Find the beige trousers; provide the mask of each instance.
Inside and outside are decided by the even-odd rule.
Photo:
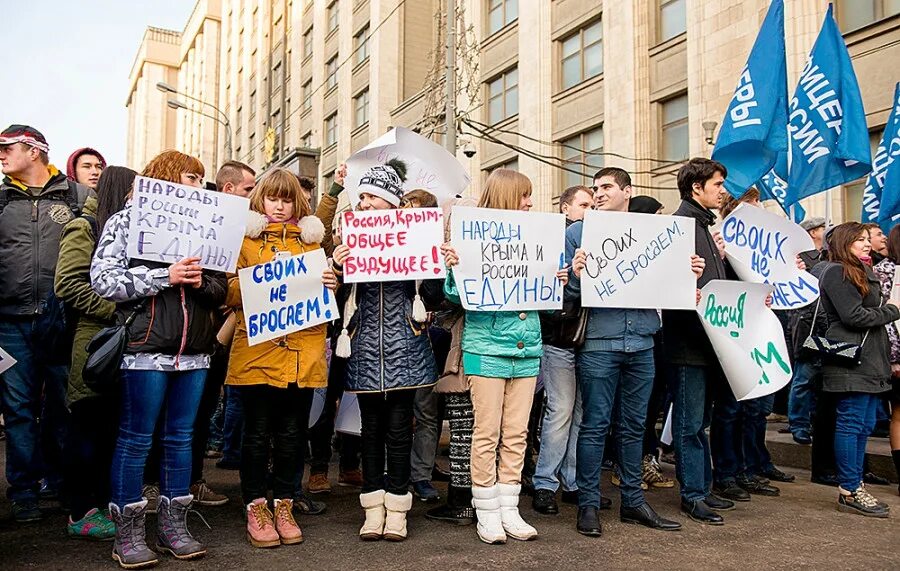
[[[527,445],[528,422],[535,389],[536,377],[506,379],[469,376],[474,416],[474,424],[471,451],[471,473],[472,485],[478,487],[490,487],[498,483],[519,484]],[[499,445],[499,468],[497,463]]]

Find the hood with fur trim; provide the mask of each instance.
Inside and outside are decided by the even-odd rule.
[[[260,237],[265,232],[271,232],[281,234],[287,230],[288,223],[270,223],[265,215],[255,211],[250,210],[248,214],[248,218],[245,232],[245,236],[255,239]],[[307,244],[318,244],[324,239],[325,233],[324,225],[315,215],[309,215],[300,220],[296,227],[299,229],[301,241]]]

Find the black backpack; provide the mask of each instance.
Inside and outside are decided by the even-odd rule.
[[[75,182],[68,180],[67,183],[68,187],[62,198],[69,208],[72,213],[74,218],[80,217],[82,213],[82,205],[79,201],[77,186]],[[19,193],[10,193],[7,187],[0,185],[0,215],[10,201],[21,200],[56,200],[56,195],[34,197],[30,197]]]

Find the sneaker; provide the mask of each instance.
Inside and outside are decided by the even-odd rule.
[[[115,537],[115,525],[111,518],[108,510],[99,511],[97,508],[93,508],[77,521],[73,521],[69,516],[66,532],[69,537],[102,541],[112,541]]]
[[[426,503],[432,503],[440,501],[441,497],[437,489],[434,487],[430,481],[424,480],[425,481],[413,482],[412,487],[415,494],[420,500]]]
[[[38,506],[37,500],[33,499],[25,499],[12,502],[11,508],[14,520],[18,523],[22,523],[40,521],[43,516]]]
[[[612,474],[610,479],[612,484],[617,487],[621,487],[621,479],[618,466],[614,465]],[[647,491],[649,488],[648,483],[642,480],[640,485],[642,490]]]
[[[674,481],[662,475],[658,462],[652,454],[648,454],[643,458],[642,465],[642,482],[653,488],[672,488],[676,485]]]
[[[325,512],[328,506],[323,502],[316,501],[309,497],[302,491],[299,491],[293,498],[293,509],[303,515],[319,515]]]
[[[307,492],[311,494],[323,494],[332,492],[332,487],[326,473],[311,473],[306,488]]]
[[[340,486],[357,487],[362,487],[363,483],[362,470],[356,469],[354,470],[342,470],[339,475],[339,479],[338,483]]]
[[[839,486],[838,510],[855,513],[869,517],[885,518],[889,517],[889,510],[873,496],[861,485],[856,491],[848,492]]]
[[[194,497],[194,502],[199,505],[206,506],[220,506],[226,504],[229,500],[227,496],[217,493],[208,486],[205,481],[201,480],[190,486],[190,492]]]
[[[147,501],[147,505],[145,509],[146,513],[157,513],[157,508],[159,500],[159,487],[155,484],[145,484],[142,488],[142,497]]]

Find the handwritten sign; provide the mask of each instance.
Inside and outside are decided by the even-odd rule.
[[[564,266],[564,238],[565,224],[564,215],[506,210],[466,207],[454,207],[451,216],[451,241],[459,257],[459,264],[453,271],[464,309],[479,311],[509,311],[551,309],[561,309],[563,288],[555,273]]]
[[[447,274],[440,251],[444,236],[443,225],[443,211],[439,208],[417,208],[374,211],[346,211],[342,218],[342,235],[344,243],[350,248],[351,254],[344,264],[344,278],[347,283],[414,280],[441,278]]]
[[[249,209],[249,201],[241,197],[139,176],[135,179],[131,209],[131,229],[128,240],[127,251],[128,258],[162,262],[171,264],[187,257],[199,257],[201,266],[208,269],[230,272],[235,272]]]
[[[327,266],[324,250],[316,250],[295,256],[275,259],[269,262],[242,269],[238,272],[248,343],[251,346],[323,323],[338,318],[339,314],[334,296],[322,283],[322,275]]]
[[[723,222],[721,234],[726,244],[726,256],[740,279],[745,281],[770,284],[774,287],[772,309],[782,310],[802,307],[814,302],[819,296],[818,280],[808,272],[797,268],[796,257],[800,252],[814,249],[814,245],[808,233],[788,219],[754,206],[742,204]]]
[[[765,304],[766,297],[774,290],[771,285],[738,281],[712,280],[703,288],[700,304],[696,308],[707,334],[721,364],[735,397],[740,401],[760,397],[774,393],[789,383],[792,375],[788,350],[781,325],[777,317]]]
[[[399,158],[407,164],[408,170],[404,188],[406,192],[417,189],[424,189],[437,197],[439,204],[446,200],[463,193],[470,183],[470,178],[466,170],[453,155],[444,148],[431,140],[403,127],[398,127],[389,131],[347,159],[347,175],[344,182],[351,205],[356,205],[359,201],[357,190],[360,179],[371,166],[381,165],[394,158]]]
[[[581,246],[587,252],[587,264],[581,275],[582,305],[588,307],[682,309],[694,310],[696,298],[696,277],[691,269],[690,259],[695,247],[695,226],[692,219],[679,216],[598,211],[586,211]]]
[[[9,369],[17,363],[17,360],[7,353],[4,349],[0,348],[0,375],[4,372]]]

